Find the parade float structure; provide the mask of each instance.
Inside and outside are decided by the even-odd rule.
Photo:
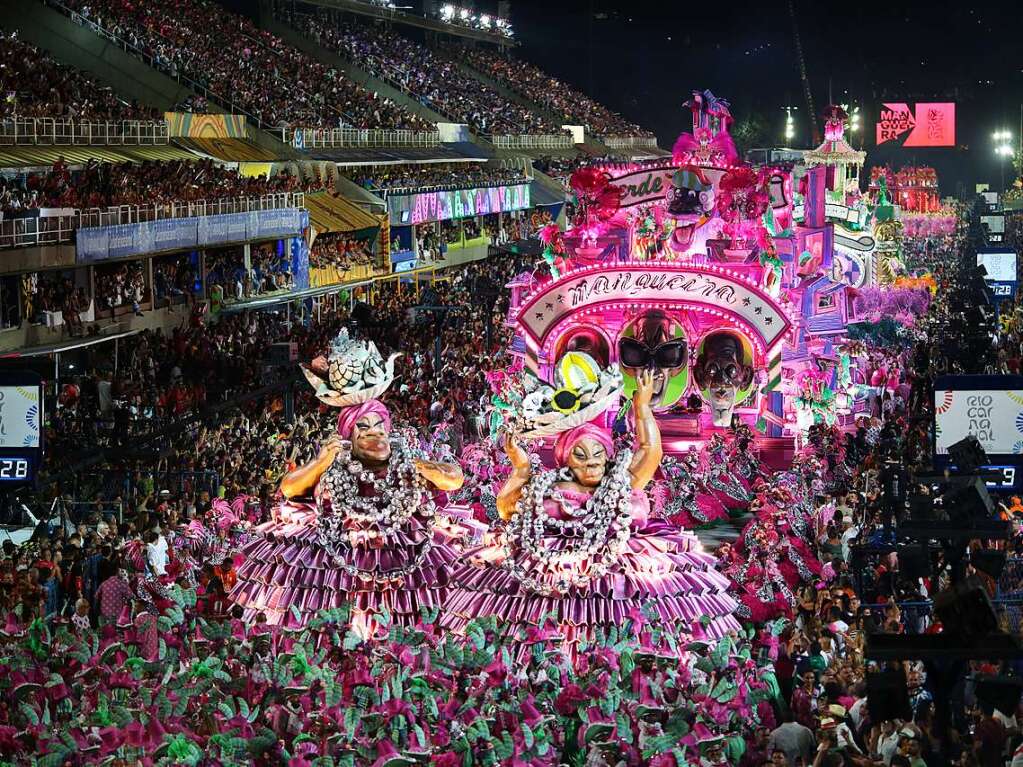
[[[752,166],[740,161],[728,131],[732,120],[727,103],[707,91],[694,93],[687,105],[693,112],[693,131],[681,134],[669,160],[600,164],[580,169],[570,180],[577,202],[573,226],[563,235],[553,226],[541,233],[549,266],[513,280],[508,321],[514,331],[513,349],[544,382],[557,380],[557,363],[571,352],[586,352],[602,366],[618,363],[625,375],[627,396],[641,367],[654,369],[656,378],[655,408],[668,451],[684,450],[737,421],[757,426],[764,440],[778,439],[781,447],[797,432],[792,400],[798,392],[793,380],[804,368],[817,366],[836,384],[835,350],[852,312],[851,278],[835,272],[834,224],[825,216],[830,192],[825,164],[807,169],[802,221],[795,222],[792,168],[781,166]]]

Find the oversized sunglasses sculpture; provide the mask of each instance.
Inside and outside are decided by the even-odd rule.
[[[661,343],[652,348],[642,341],[632,338],[621,338],[618,345],[619,349],[619,363],[626,367],[642,369],[649,368],[676,368],[685,365],[688,358],[688,347],[685,339],[675,339]]]

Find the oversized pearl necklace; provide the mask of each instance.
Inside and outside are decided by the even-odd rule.
[[[627,449],[620,452],[592,495],[582,507],[575,508],[553,487],[559,479],[558,473],[547,470],[536,473],[524,489],[517,505],[517,512],[508,525],[501,540],[505,557],[502,566],[528,590],[541,595],[563,594],[573,587],[585,587],[592,581],[603,576],[619,558],[630,536],[631,514],[631,476],[629,470],[633,452]],[[557,520],[546,511],[545,504],[547,498],[556,500],[567,518]],[[552,532],[565,543],[558,548],[550,548],[546,543]],[[539,561],[542,572],[535,574],[529,570],[528,559]]]
[[[319,542],[345,573],[364,580],[382,582],[400,580],[421,566],[433,545],[432,529],[437,507],[415,465],[416,454],[402,435],[391,437],[391,454],[385,476],[380,478],[346,454],[339,454],[320,480],[331,507],[325,508],[322,493],[318,502]],[[412,561],[401,567],[386,571],[361,569],[352,564],[353,554],[347,523],[355,522],[365,527],[372,527],[378,536],[386,538],[403,529],[415,514],[422,518],[427,535]],[[360,493],[360,483],[373,488],[373,495],[365,496]]]

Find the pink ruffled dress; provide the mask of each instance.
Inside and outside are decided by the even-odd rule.
[[[449,572],[459,555],[451,543],[459,528],[447,525],[441,514],[431,519],[424,503],[396,532],[381,532],[380,525],[350,518],[345,521],[345,556],[337,559],[321,543],[318,513],[332,513],[330,499],[317,488],[322,512],[312,503],[283,502],[276,510],[276,518],[255,528],[253,538],[243,549],[244,562],[237,568],[238,581],[230,597],[245,609],[245,620],[264,614],[269,624],[295,628],[304,627],[319,611],[351,606],[351,627],[371,630],[375,623],[370,616],[384,607],[390,614],[392,623],[413,627],[424,608],[440,608],[445,598]],[[373,487],[360,484],[360,496],[370,496]]]
[[[591,638],[597,628],[621,625],[631,614],[649,604],[661,625],[674,627],[679,637],[717,638],[741,627],[733,614],[738,604],[727,592],[728,580],[714,569],[714,558],[702,551],[694,533],[674,529],[660,521],[648,521],[649,503],[643,491],[632,492],[632,531],[623,551],[607,572],[584,584],[546,595],[530,588],[505,566],[508,555],[502,532],[491,542],[466,553],[463,563],[453,572],[446,606],[442,614],[442,625],[457,631],[476,617],[497,616],[511,634],[524,627],[539,627],[550,617],[568,642]],[[566,564],[538,559],[522,550],[512,555],[530,578],[552,587],[564,580],[564,568],[586,568],[586,562]],[[551,520],[566,517],[561,505],[581,508],[591,495],[559,489],[560,501],[548,497],[544,507]],[[553,552],[569,549],[569,540],[558,528],[547,526],[544,539],[545,547]]]

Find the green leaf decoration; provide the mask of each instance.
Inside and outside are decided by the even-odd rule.
[[[623,712],[617,712],[616,716],[617,730],[617,737],[624,742],[628,744],[633,744],[633,735],[630,721],[627,715]]]

